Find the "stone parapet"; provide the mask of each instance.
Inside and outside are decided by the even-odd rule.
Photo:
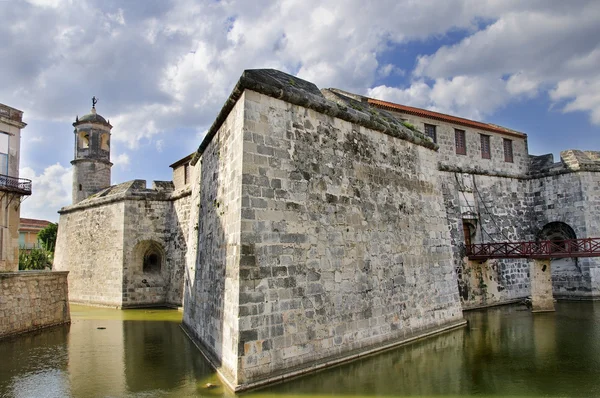
[[[60,324],[70,323],[70,315],[68,299],[67,272],[31,271],[0,273],[0,338]]]

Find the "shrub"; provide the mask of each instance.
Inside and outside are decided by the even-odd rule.
[[[37,248],[27,249],[21,248],[19,252],[19,270],[43,270],[47,268],[51,269],[53,260],[53,253],[43,248]]]

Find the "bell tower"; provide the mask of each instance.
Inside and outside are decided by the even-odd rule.
[[[71,162],[73,166],[73,176],[72,199],[74,204],[111,185],[111,168],[113,164],[110,161],[110,139],[112,127],[109,122],[97,113],[95,106],[98,100],[93,96],[91,112],[73,122],[75,139],[74,158]]]

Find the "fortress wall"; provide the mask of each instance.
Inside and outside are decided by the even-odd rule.
[[[124,241],[123,266],[123,306],[157,305],[166,303],[169,286],[175,263],[180,264],[185,253],[169,251],[169,244],[181,236],[181,230],[170,224],[172,208],[172,203],[167,200],[157,200],[145,199],[143,200],[125,200],[124,211]],[[160,272],[148,271],[143,270],[144,255],[148,253],[151,243],[157,244],[160,249],[161,261]]]
[[[324,366],[342,358],[450,325],[460,324],[462,317],[445,208],[439,187],[436,152],[411,143],[254,92],[246,90],[242,202],[239,316],[240,327],[238,384],[245,386],[312,367]]]
[[[191,237],[187,240],[191,244],[197,241],[197,247],[189,247],[185,285],[185,302],[183,322],[186,329],[199,344],[217,369],[235,384],[238,361],[238,305],[240,246],[240,225],[242,174],[242,134],[245,97],[243,93],[203,152],[201,160],[194,167],[193,176],[191,212],[194,226],[189,230]]]
[[[575,231],[577,238],[594,237],[600,237],[600,172],[578,171],[532,179],[529,183],[529,189],[533,197],[534,220],[533,224],[538,232],[547,223],[559,221],[567,224]],[[579,258],[570,259],[553,260],[551,264],[553,275],[553,292],[555,296],[566,298],[584,298],[600,295],[600,258]]]
[[[580,172],[581,185],[586,203],[584,207],[586,214],[586,229],[588,237],[600,237],[600,172]],[[600,256],[593,258],[584,258],[582,262],[582,267],[588,268],[590,275],[590,286],[592,295],[596,297],[600,297]],[[600,160],[596,162],[600,165]],[[596,152],[599,156],[600,153]]]
[[[467,309],[507,302],[530,296],[529,265],[527,259],[509,259],[489,260],[485,262],[469,261],[466,255],[465,238],[463,230],[463,219],[475,219],[475,228],[471,236],[472,243],[482,243],[531,240],[531,215],[529,204],[531,199],[526,190],[526,181],[521,179],[491,176],[454,173],[444,173],[443,188],[448,219],[451,231],[454,260],[458,277],[458,286],[463,308]],[[471,215],[464,216],[464,212],[471,212]]]
[[[168,223],[170,232],[170,236],[167,241],[166,250],[167,260],[169,263],[169,283],[167,287],[166,298],[166,302],[171,305],[182,306],[184,277],[184,273],[186,266],[186,254],[188,250],[188,238],[190,217],[191,197],[187,194],[171,202],[172,208],[169,214]]]
[[[124,215],[124,202],[118,202],[96,207],[90,207],[60,214],[59,225],[53,269],[59,271],[70,271],[68,279],[69,285],[69,299],[74,302],[120,307],[122,302]]]

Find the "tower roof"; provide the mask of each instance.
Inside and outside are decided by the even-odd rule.
[[[80,124],[87,123],[96,123],[104,125],[110,127],[112,127],[108,121],[103,117],[101,115],[97,114],[95,106],[98,100],[93,96],[92,101],[93,105],[90,112],[80,118],[78,116],[73,124],[74,127]]]

